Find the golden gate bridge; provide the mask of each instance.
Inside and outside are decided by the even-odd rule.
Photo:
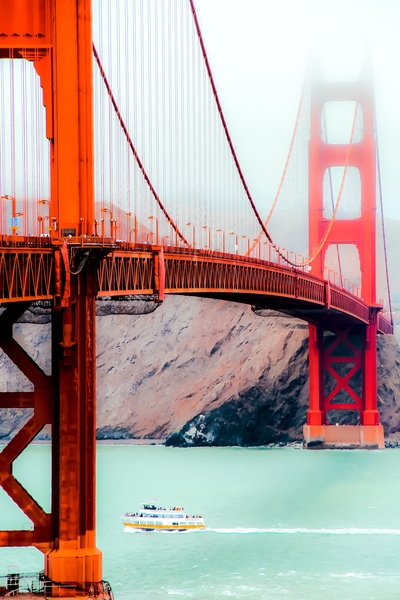
[[[0,99],[3,108],[0,161],[0,347],[34,386],[32,392],[1,392],[1,408],[33,408],[33,415],[0,453],[0,485],[34,524],[31,531],[0,531],[1,546],[34,546],[44,553],[47,594],[66,595],[72,590],[109,597],[102,583],[102,560],[95,539],[96,328],[94,303],[99,296],[117,298],[147,294],[159,302],[174,294],[217,298],[285,312],[309,322],[310,405],[304,430],[306,447],[383,447],[383,432],[377,408],[376,335],[393,333],[392,323],[376,296],[377,184],[377,149],[372,78],[367,60],[357,82],[325,82],[316,63],[309,68],[281,181],[268,215],[262,215],[248,185],[224,115],[193,0],[99,3],[92,7],[90,0],[41,0],[32,5],[20,0],[3,7],[0,17]],[[47,514],[13,475],[13,463],[46,424],[52,425],[52,510]],[[46,375],[13,337],[13,325],[33,302],[45,302],[52,312],[52,375]],[[348,140],[330,143],[326,105],[345,102],[354,105]],[[331,426],[331,411],[358,411],[359,425]],[[333,173],[341,173],[335,194]],[[356,250],[350,261],[349,246]]]

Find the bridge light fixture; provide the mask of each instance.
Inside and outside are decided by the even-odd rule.
[[[158,217],[156,216],[151,215],[147,217],[149,218],[147,219],[155,221],[155,230],[156,228],[155,235],[155,244],[157,244],[158,246],[159,240],[159,226]],[[154,233],[153,234],[154,236]]]
[[[238,244],[238,235],[233,231],[232,231],[228,234],[235,236],[235,253],[237,256],[239,247]]]
[[[13,219],[17,218],[16,209],[16,198],[8,194],[5,195],[2,195],[1,198],[6,200],[10,200],[12,204],[12,212],[11,227],[12,233],[14,236],[18,227],[12,224],[14,223]]]
[[[223,253],[227,252],[226,251],[226,238],[225,231],[222,229],[220,228],[215,230],[217,231],[215,232],[222,233],[223,239]]]
[[[250,252],[250,240],[248,236],[246,235],[242,235],[241,238],[243,239],[247,239],[247,256],[249,256]]]
[[[211,250],[211,228],[208,226],[207,225],[203,225],[202,228],[203,229],[207,230],[208,234],[208,246],[205,247]]]
[[[100,210],[103,213],[109,213],[110,215],[110,237],[113,237],[113,214],[112,209],[108,208],[104,208]],[[102,236],[104,239],[105,235],[105,228],[104,219],[102,219]]]
[[[137,219],[136,214],[132,212],[126,212],[127,222],[127,236],[129,240],[129,243],[131,243],[131,237],[132,231],[134,234],[134,242],[136,246],[137,240],[137,232],[138,234]],[[130,229],[130,225],[129,221],[131,216],[133,216],[133,229]]]
[[[192,245],[194,249],[196,245],[195,230],[195,225],[192,223],[187,221],[186,226],[191,226],[192,228]]]

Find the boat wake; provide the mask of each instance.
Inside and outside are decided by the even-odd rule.
[[[360,528],[343,528],[327,529],[323,528],[319,529],[299,528],[281,528],[277,527],[273,528],[238,528],[207,528],[205,531],[220,534],[306,534],[329,535],[400,535],[400,529],[388,529],[370,528],[366,529]]]
[[[147,534],[157,535],[161,534],[163,535],[167,535],[175,534],[173,535],[191,534],[195,533],[198,534],[202,532],[206,531],[206,529],[200,530],[169,530],[165,529],[165,530],[150,529],[148,530],[144,529],[140,529],[124,528],[123,532],[125,533],[138,535],[138,534],[142,535]]]

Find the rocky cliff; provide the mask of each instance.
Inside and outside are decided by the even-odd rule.
[[[308,401],[307,362],[308,344],[306,324],[267,311],[264,317],[256,316],[249,307],[226,302],[170,296],[159,308],[143,299],[138,302],[98,302],[97,334],[98,439],[138,438],[161,439],[169,437],[168,443],[181,445],[206,444],[228,445],[235,444],[255,445],[300,439]],[[400,352],[393,337],[379,338],[378,358],[379,368],[379,394],[382,421],[389,436],[396,437],[400,428]],[[26,313],[14,329],[14,336],[46,372],[50,373],[50,328],[48,311],[36,308]],[[0,391],[30,390],[32,386],[4,354],[0,354]],[[27,410],[1,410],[0,437],[13,436],[30,414]]]

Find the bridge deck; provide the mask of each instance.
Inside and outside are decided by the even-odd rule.
[[[85,265],[90,255],[97,263],[98,296],[118,298],[139,295],[153,295],[161,301],[166,294],[192,295],[227,300],[280,311],[308,322],[326,326],[369,324],[372,310],[380,307],[368,307],[364,301],[345,289],[311,275],[303,270],[243,256],[203,250],[145,245],[117,244],[110,239],[94,238],[84,238],[65,241],[46,238],[22,238],[15,241],[4,236],[0,241],[0,303],[29,302],[45,300],[56,306],[68,295],[70,277]],[[392,326],[383,316],[378,315],[378,328],[381,333],[392,333]]]

